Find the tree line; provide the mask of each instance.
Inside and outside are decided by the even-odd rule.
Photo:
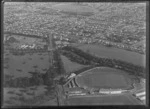
[[[68,57],[69,57],[69,60],[71,57],[71,60],[77,62],[81,64],[81,59],[84,64],[85,59],[88,62],[85,64],[89,65],[102,66],[114,68],[120,69],[125,71],[131,74],[134,74],[135,75],[144,77],[146,72],[146,70],[143,66],[135,65],[131,63],[122,61],[122,60],[115,59],[105,58],[96,57],[79,49],[71,46],[66,46],[62,48],[62,52],[63,50],[62,54]],[[77,58],[77,56],[79,57],[81,58]]]

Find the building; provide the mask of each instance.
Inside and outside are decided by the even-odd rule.
[[[116,90],[110,90],[110,94],[118,94],[122,93],[122,90],[120,89]]]
[[[77,75],[74,73],[73,73],[67,78],[69,79],[74,77],[75,76]]]
[[[82,91],[71,91],[67,93],[71,94],[75,93],[73,94],[82,93]]]
[[[144,90],[143,92],[136,93],[135,96],[138,97],[146,94]]]
[[[100,89],[99,93],[108,94],[110,93],[109,89]]]
[[[146,81],[146,79],[142,78],[141,77],[141,82],[145,83]]]
[[[138,98],[142,101],[146,100],[146,98],[147,97],[143,96]]]
[[[108,94],[119,94],[123,92],[123,90],[119,89],[100,89],[99,93]]]
[[[67,96],[73,96],[82,95],[86,95],[86,93],[77,93],[75,94],[70,94]]]

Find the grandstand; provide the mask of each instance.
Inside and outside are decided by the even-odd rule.
[[[73,93],[75,94],[70,94],[67,96],[74,96],[81,95],[79,96],[83,95],[86,95],[86,93]]]
[[[69,88],[67,89],[66,87],[66,92],[65,90],[67,97],[78,96],[86,95],[88,91],[78,87],[74,87],[76,88]]]
[[[70,94],[74,93],[82,93],[82,89],[81,91],[72,91],[68,93],[72,93]]]
[[[128,82],[127,80],[127,86],[131,82],[131,85],[133,85],[133,89],[131,90],[132,89],[128,87],[126,88],[122,88],[121,85],[119,86],[121,87],[112,87],[112,85],[115,85],[120,83],[117,83],[119,82],[115,80],[116,82],[114,84],[110,82],[110,80],[108,81],[110,85],[106,87],[105,88],[104,83],[108,83],[106,82],[104,78],[101,77],[100,73],[96,73],[100,71],[99,70],[103,71],[103,70],[108,72],[111,69],[103,69],[98,67],[98,68],[91,69],[84,72],[83,72],[81,76],[75,75],[74,75],[69,79],[65,85],[66,86],[68,86],[64,89],[66,89],[66,95],[69,100],[73,98],[83,97],[83,100],[86,95],[86,99],[88,96],[93,97],[94,97],[98,95],[101,97],[104,96],[110,96],[111,99],[113,95],[114,96],[119,96],[118,100],[119,99],[124,99],[121,97],[125,95],[128,93],[133,93],[126,96],[130,96],[126,98],[128,99],[129,98],[134,99],[136,105],[136,102],[140,103],[145,104],[145,98],[146,100],[145,94],[145,90],[141,84],[141,83],[132,83],[132,81],[129,80]],[[89,87],[89,81],[92,77],[93,78],[92,85],[95,86],[94,81],[95,83],[95,77],[97,80],[96,82],[103,79],[104,81],[96,83],[98,85],[103,82],[103,85],[102,83],[101,87]],[[116,76],[115,74],[120,74],[120,70],[119,73],[117,73],[115,72],[113,76],[112,74],[110,77],[111,80],[112,78],[112,77]],[[128,79],[128,75],[127,77],[126,74],[121,74],[126,77],[125,80]],[[93,73],[94,71],[97,75],[93,77]],[[143,83],[145,83],[145,81],[144,79],[140,81]],[[82,77],[81,81],[78,80],[78,78],[80,78]],[[86,76],[87,74],[91,76],[87,77]],[[129,102],[130,100],[129,101],[125,100],[125,102]],[[114,70],[111,70],[111,72],[114,72]],[[86,80],[82,82],[83,79],[85,79]],[[115,79],[117,78],[118,80],[118,75]],[[83,84],[86,82],[88,84]],[[121,84],[124,84],[124,82],[122,82]],[[99,76],[100,77],[102,78],[100,80]],[[102,73],[105,74],[106,76],[106,73]],[[133,94],[134,96],[131,95]],[[116,101],[119,102],[121,101]],[[98,75],[99,77],[97,77]],[[122,77],[121,75],[120,77]],[[125,92],[127,93],[124,93]],[[83,101],[84,103],[84,100]]]
[[[135,94],[136,97],[141,97],[139,96],[145,95],[145,91],[141,92]]]
[[[144,103],[145,103],[146,99],[146,94],[145,90],[141,90],[136,92],[133,94],[137,99],[138,99]]]
[[[72,88],[79,87],[74,77],[70,82],[69,80],[69,84],[68,82],[67,87]]]
[[[99,93],[108,94],[109,94],[109,89],[100,89]]]
[[[146,98],[147,97],[143,96],[139,98],[141,101],[145,100]]]
[[[127,90],[115,89],[101,89],[100,88],[99,93],[106,94],[120,94],[125,91]]]
[[[141,77],[141,82],[144,83],[146,82],[146,79],[142,78]]]

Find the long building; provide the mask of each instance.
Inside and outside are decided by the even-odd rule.
[[[135,96],[138,97],[146,94],[144,90],[143,92],[137,93],[136,92]]]
[[[99,93],[108,94],[119,94],[123,92],[125,90],[117,89],[100,89]]]
[[[71,96],[82,95],[86,95],[86,93],[73,93],[75,94],[70,94],[67,96]]]

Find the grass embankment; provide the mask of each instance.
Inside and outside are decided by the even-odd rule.
[[[61,54],[61,58],[63,62],[65,70],[66,70],[66,73],[70,73],[71,72],[76,71],[85,67],[88,67],[86,65],[82,65],[71,61],[66,57],[62,55]]]

